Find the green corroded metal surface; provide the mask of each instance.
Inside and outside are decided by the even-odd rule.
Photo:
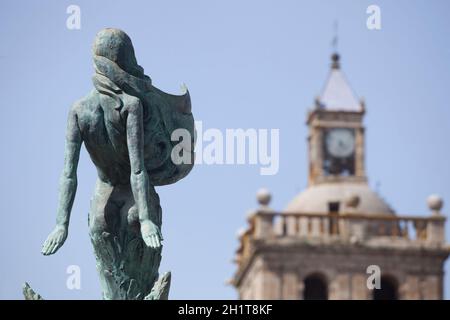
[[[43,298],[32,289],[28,283],[25,283],[23,286],[23,293],[25,300],[43,300]]]
[[[189,93],[178,96],[168,94],[154,87],[151,80],[137,63],[131,40],[123,31],[116,29],[104,29],[97,34],[93,47],[95,72],[93,78],[94,89],[85,97],[75,103],[69,113],[66,140],[64,169],[60,181],[60,192],[56,226],[43,245],[42,251],[44,255],[54,254],[64,243],[68,234],[69,219],[77,187],[77,166],[81,147],[83,142],[97,170],[98,176],[89,216],[89,227],[104,299],[168,299],[171,275],[167,273],[160,277],[158,271],[160,264],[163,238],[161,231],[162,218],[159,198],[154,187],[173,183],[186,176],[193,167],[194,147],[194,124]],[[191,160],[180,164],[171,160],[172,148],[179,142],[171,140],[172,131],[182,128],[190,133],[191,141],[184,141],[183,152],[188,152]]]

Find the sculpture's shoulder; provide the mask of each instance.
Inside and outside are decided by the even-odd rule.
[[[83,119],[90,116],[89,115],[94,111],[98,109],[99,105],[99,95],[97,91],[96,90],[92,90],[89,94],[73,103],[72,108],[71,106],[70,113],[71,115],[75,115],[78,119]]]

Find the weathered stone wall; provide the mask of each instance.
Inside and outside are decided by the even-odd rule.
[[[370,264],[380,266],[381,276],[385,275],[395,279],[398,284],[398,299],[443,299],[442,283],[443,277],[443,256],[438,252],[434,254],[417,250],[400,249],[366,248],[348,245],[342,245],[323,247],[315,247],[310,245],[278,246],[273,244],[259,250],[258,256],[249,267],[238,287],[241,299],[303,299],[304,279],[311,274],[321,274],[328,284],[328,299],[350,299],[357,300],[372,299],[374,292],[367,287],[367,280],[370,275],[365,272]]]

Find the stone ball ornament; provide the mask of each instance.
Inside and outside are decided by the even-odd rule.
[[[269,190],[265,188],[262,188],[257,191],[256,196],[258,203],[262,206],[267,206],[270,204],[271,198],[271,194]]]
[[[437,212],[438,212],[442,209],[443,205],[443,201],[441,197],[440,196],[436,194],[431,194],[427,199],[427,204],[430,210]]]

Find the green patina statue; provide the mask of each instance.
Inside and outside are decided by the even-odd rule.
[[[162,220],[159,198],[154,187],[173,183],[186,176],[192,170],[194,154],[194,126],[189,93],[179,96],[167,94],[153,86],[151,80],[137,63],[131,40],[123,31],[116,29],[104,29],[97,34],[93,47],[95,73],[93,77],[94,89],[84,98],[75,103],[70,110],[66,137],[65,164],[60,183],[60,193],[56,227],[49,235],[42,248],[43,255],[53,255],[64,243],[68,234],[69,219],[77,187],[77,168],[81,146],[83,142],[99,173],[89,215],[89,228],[102,287],[104,299],[167,299],[170,282],[170,272],[160,277],[158,271],[161,259],[162,241],[161,226]],[[177,129],[187,130],[191,139],[183,144],[182,152],[188,153],[190,161],[173,161],[173,150],[178,141],[171,141],[172,133]]]

